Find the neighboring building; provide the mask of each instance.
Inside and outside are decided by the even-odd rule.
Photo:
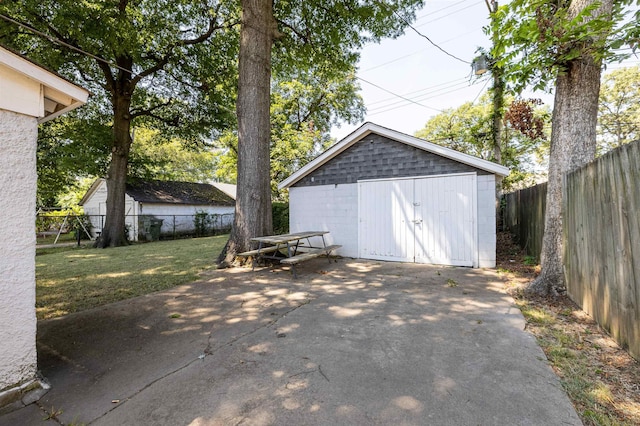
[[[48,387],[37,378],[35,283],[35,222],[37,175],[36,168],[36,155],[38,124],[52,119],[85,103],[90,95],[87,91],[19,55],[0,47],[0,188],[0,203],[3,207],[3,216],[0,222],[0,327],[0,413],[21,407],[38,399]]]
[[[211,184],[228,195],[234,200],[236,200],[237,192],[237,185],[233,184],[223,183],[218,182],[214,182]]]
[[[371,123],[366,123],[282,182],[278,188],[289,188],[291,232],[325,230],[330,232],[328,244],[342,244],[336,254],[357,258],[476,267],[494,267],[496,256],[496,176],[506,176],[510,172],[506,167],[450,149]]]
[[[193,232],[195,228],[194,220],[197,213],[207,212],[216,229],[227,229],[231,227],[235,208],[235,200],[211,184],[168,181],[143,181],[137,180],[127,184],[125,198],[125,223],[129,231],[129,239],[133,241],[151,239],[149,226],[154,223],[161,224],[160,234],[181,234]],[[89,216],[92,224],[92,232],[94,236],[101,232],[106,216],[107,183],[105,179],[97,179],[79,203],[84,207],[85,214]]]

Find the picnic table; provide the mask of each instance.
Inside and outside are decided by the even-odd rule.
[[[251,241],[259,244],[257,249],[238,254],[238,256],[254,258],[252,264],[254,269],[258,260],[263,259],[271,259],[280,260],[280,263],[291,265],[291,269],[294,277],[297,277],[295,265],[303,261],[324,255],[328,257],[332,251],[341,247],[341,245],[331,245],[327,246],[324,236],[330,232],[327,231],[306,231],[296,233],[266,236],[252,238]],[[315,247],[311,245],[311,237],[321,237],[322,242],[322,246]],[[307,244],[300,242],[306,240]],[[280,256],[276,255],[280,252]]]

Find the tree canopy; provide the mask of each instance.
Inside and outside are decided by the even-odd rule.
[[[503,164],[511,169],[511,174],[502,181],[502,189],[509,190],[524,187],[535,183],[543,175],[542,162],[548,151],[549,124],[550,114],[548,108],[541,106],[535,101],[528,101],[507,99],[507,109],[500,144]],[[415,133],[417,137],[481,158],[492,161],[495,152],[492,137],[493,104],[489,95],[483,95],[477,103],[468,102],[455,109],[448,109],[428,120],[424,128]],[[528,113],[522,111],[522,103],[535,106],[531,108],[531,116],[524,121],[522,115]]]
[[[598,118],[598,147],[600,152],[604,152],[632,141],[640,139],[640,66],[617,69],[604,75],[600,91]]]
[[[563,176],[594,159],[596,148],[596,126],[602,64],[625,57],[616,50],[627,43],[635,49],[640,29],[640,10],[628,11],[626,6],[639,2],[630,0],[617,1],[573,0],[557,2],[514,0],[496,11],[497,17],[486,30],[495,36],[491,54],[516,93],[531,85],[535,89],[547,89],[555,83],[555,97],[552,124],[544,234],[541,258],[542,270],[538,278],[529,284],[528,291],[550,294],[564,291],[562,224]]]
[[[110,155],[107,177],[107,218],[98,244],[103,247],[126,244],[124,237],[124,187],[128,170],[128,162],[132,144],[131,131],[135,125],[158,129],[194,143],[213,135],[214,130],[227,128],[233,120],[232,107],[235,95],[238,9],[235,2],[209,1],[195,3],[187,0],[154,0],[105,2],[51,1],[26,0],[21,2],[0,2],[0,41],[88,88],[93,93],[89,105],[77,112],[76,120],[88,119],[110,129],[108,148]]]
[[[271,121],[270,177],[273,198],[277,200],[286,199],[286,193],[277,190],[277,184],[311,160],[333,142],[329,136],[331,126],[340,122],[354,123],[362,119],[364,105],[358,92],[359,86],[355,80],[355,71],[347,70],[340,73],[334,71],[327,77],[320,72],[302,72],[295,75],[276,75],[272,84],[270,113]],[[231,131],[218,140],[218,144],[224,149],[219,152],[216,174],[218,178],[236,180],[237,154],[237,134]]]

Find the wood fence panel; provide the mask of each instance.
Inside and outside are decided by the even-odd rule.
[[[539,185],[504,195],[505,203],[503,216],[504,224],[509,231],[514,235],[519,245],[525,250],[527,254],[539,259],[542,243],[542,238],[544,230],[544,219],[546,204],[546,189],[547,185],[546,182]]]
[[[633,143],[610,152],[589,165],[566,176],[563,189],[565,195],[563,209],[565,270],[568,294],[636,358],[640,358],[640,159],[640,143]]]

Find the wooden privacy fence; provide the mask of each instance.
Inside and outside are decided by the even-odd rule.
[[[636,142],[617,149],[601,157],[594,162],[566,176],[563,187],[565,202],[563,206],[564,222],[564,260],[568,295],[587,312],[636,358],[640,360],[640,144]]]
[[[503,220],[505,225],[514,236],[519,245],[526,251],[527,255],[534,256],[538,261],[541,252],[542,240],[544,229],[544,217],[546,205],[546,193],[547,185],[546,182],[535,186],[504,195],[504,203]]]
[[[565,176],[563,183],[563,232],[565,276],[568,295],[615,338],[635,359],[640,359],[640,140],[612,151],[586,166]],[[506,227],[515,235],[520,245],[530,254],[539,258],[544,224],[544,212],[546,200],[546,183],[531,188],[505,195],[504,219]]]

